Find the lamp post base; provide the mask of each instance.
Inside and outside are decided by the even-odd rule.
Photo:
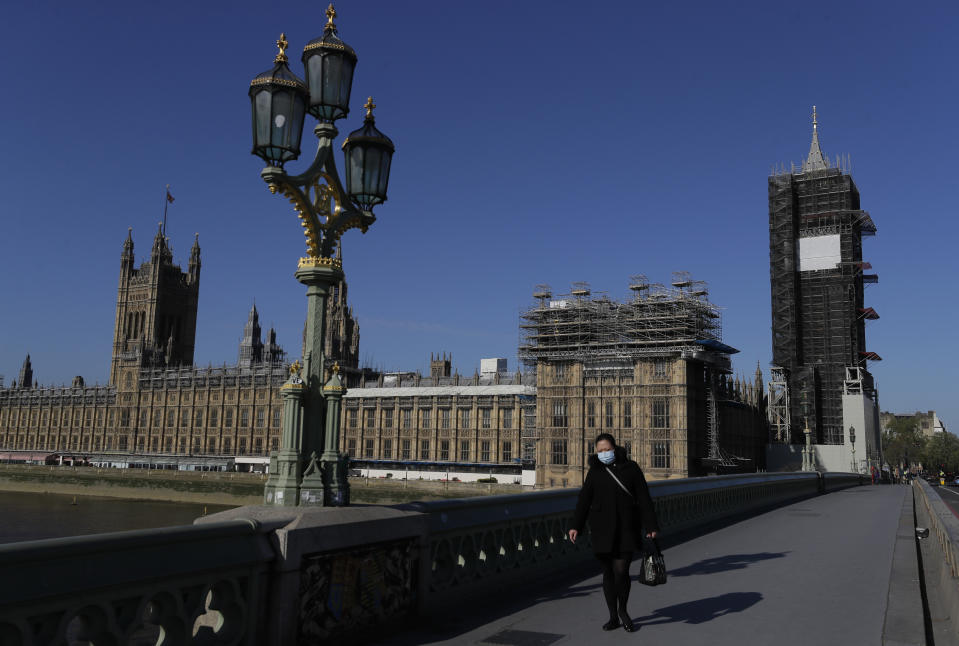
[[[322,468],[325,491],[324,505],[329,506],[348,506],[350,502],[350,486],[348,481],[349,455],[344,453],[324,453],[322,460]]]
[[[313,452],[304,471],[304,474],[299,485],[299,502],[300,506],[324,506],[325,502],[325,487],[321,461],[317,457],[316,453]]]
[[[298,506],[300,499],[299,484],[300,459],[297,451],[290,449],[283,449],[271,457],[270,464],[270,474],[264,489],[264,504],[278,506]]]

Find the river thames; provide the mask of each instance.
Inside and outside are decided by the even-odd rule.
[[[0,543],[72,536],[97,533],[192,524],[197,517],[231,508],[230,506],[156,501],[144,501],[92,496],[36,493],[0,492]]]

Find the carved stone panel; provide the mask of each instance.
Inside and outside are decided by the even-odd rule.
[[[413,611],[415,603],[417,552],[414,540],[405,540],[352,550],[315,555],[304,559],[300,581],[300,625],[299,643],[322,643],[341,634],[398,618]]]

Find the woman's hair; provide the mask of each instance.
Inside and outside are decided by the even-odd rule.
[[[616,444],[614,437],[610,433],[604,432],[597,436],[594,442],[594,445],[599,443],[601,441],[606,440],[612,445],[615,450]]]

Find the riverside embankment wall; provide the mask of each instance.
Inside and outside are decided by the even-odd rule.
[[[255,505],[261,503],[266,475],[246,473],[208,472],[57,466],[0,465],[0,491],[99,496],[130,499],[232,505]],[[493,494],[517,493],[524,490],[523,486],[502,484],[440,483],[429,481],[351,478],[351,497],[354,502],[385,504]]]

